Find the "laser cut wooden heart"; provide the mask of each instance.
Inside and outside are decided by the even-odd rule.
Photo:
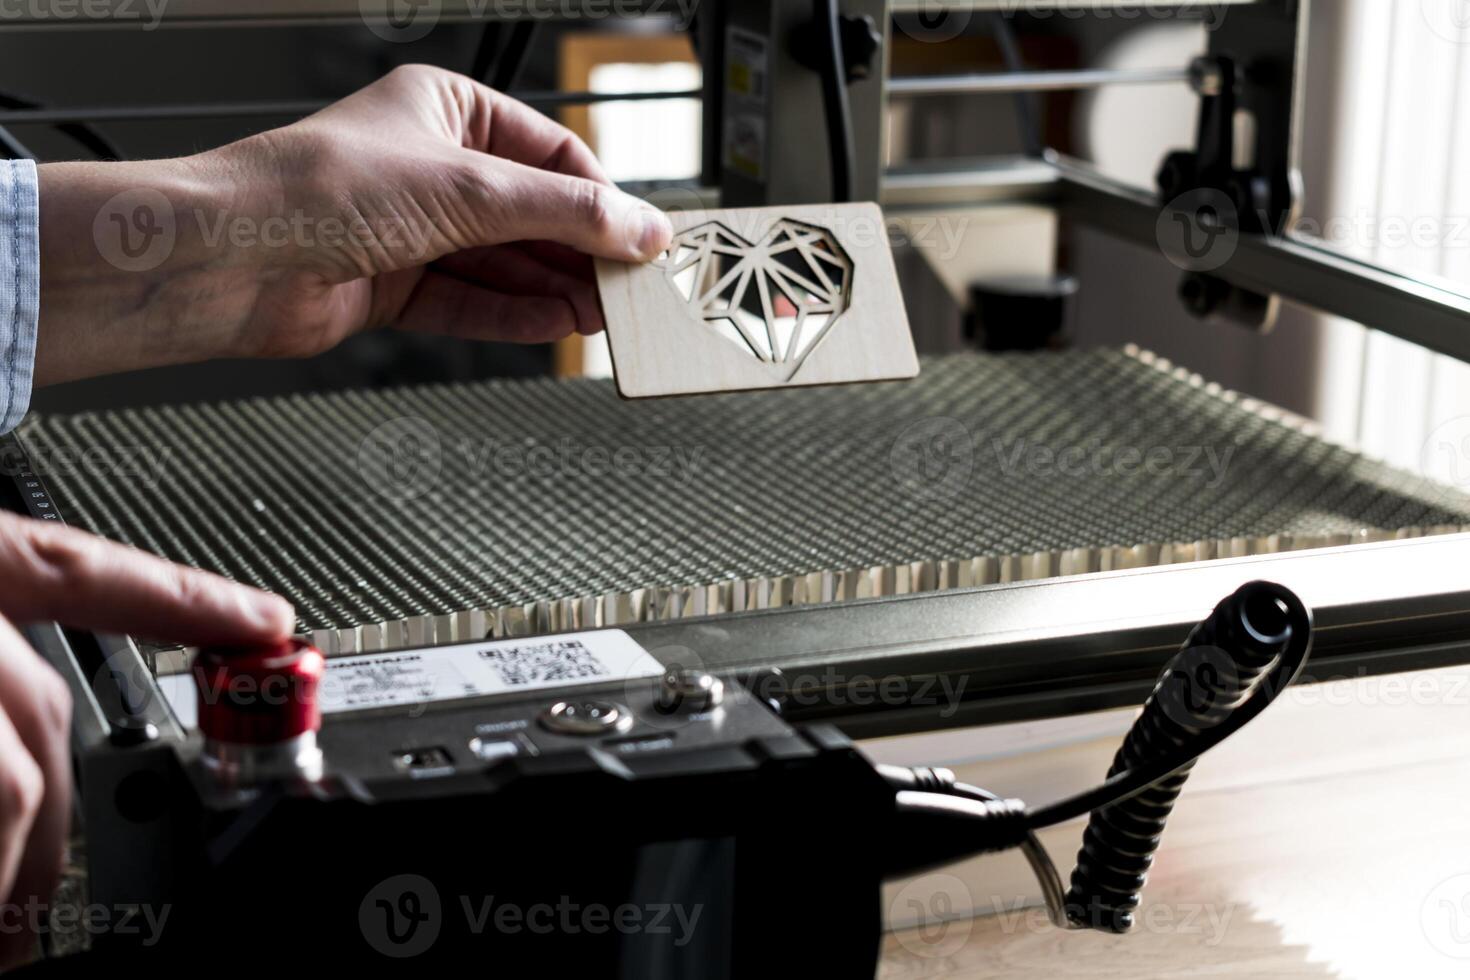
[[[788,364],[792,376],[805,358],[828,335],[849,305],[853,264],[831,232],[817,226],[784,219],[777,221],[763,241],[754,245],[715,220],[678,234],[657,264],[690,308],[691,315],[761,361]]]
[[[666,253],[650,264],[636,265],[598,259],[595,268],[619,393],[630,398],[791,386],[899,379],[916,376],[918,367],[881,211],[874,204],[789,206],[670,214],[676,232]]]

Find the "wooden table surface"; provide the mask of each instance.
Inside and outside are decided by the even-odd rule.
[[[1260,718],[1200,763],[1170,823],[1133,932],[1123,937],[1055,929],[1037,907],[986,889],[988,881],[1019,881],[1021,862],[1015,854],[992,856],[934,873],[889,893],[889,913],[898,916],[918,910],[919,926],[887,935],[880,977],[1068,978],[1323,977],[1408,980],[1470,977],[1470,671],[1459,669],[1339,681],[1291,690]],[[1021,771],[1076,763],[1076,747],[978,765],[961,775],[1004,794]],[[1045,840],[1064,877],[1071,871],[1082,826],[1077,822],[1048,831]],[[973,903],[1001,910],[980,918],[955,918],[946,911]],[[1116,738],[1094,753],[1104,769]]]

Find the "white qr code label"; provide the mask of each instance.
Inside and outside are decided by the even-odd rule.
[[[392,653],[328,659],[320,696],[323,713],[543,689],[574,684],[657,676],[664,668],[623,630],[604,630],[551,636],[508,639]]]
[[[660,675],[664,667],[622,630],[602,630],[542,637],[517,638],[367,655],[328,658],[319,696],[321,711],[326,714],[516,692],[527,692],[576,684],[650,677]],[[195,717],[195,688],[188,673],[159,679],[181,723],[192,728]]]

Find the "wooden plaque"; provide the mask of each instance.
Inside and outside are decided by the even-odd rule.
[[[670,215],[676,233],[667,254],[643,266],[597,259],[596,271],[618,390],[629,398],[911,378],[918,374],[918,364],[881,210],[874,203],[676,212]]]

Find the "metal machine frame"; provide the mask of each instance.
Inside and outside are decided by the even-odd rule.
[[[1228,0],[1220,24],[1209,33],[1209,52],[1203,64],[1140,70],[1021,71],[890,78],[883,51],[875,61],[884,68],[850,85],[856,166],[853,198],[875,199],[894,211],[1015,201],[1053,204],[1066,218],[1140,244],[1155,246],[1155,225],[1164,202],[1154,189],[1132,187],[1105,177],[1083,162],[1048,154],[1041,159],[1000,157],[882,171],[884,107],[891,96],[1056,91],[1122,84],[1193,84],[1205,103],[1219,97],[1221,60],[1234,64],[1232,105],[1256,117],[1251,174],[1265,185],[1248,191],[1247,227],[1260,224],[1250,212],[1265,211],[1265,230],[1244,232],[1233,256],[1213,275],[1239,288],[1275,296],[1398,336],[1432,350],[1470,361],[1470,293],[1348,257],[1290,228],[1296,185],[1300,67],[1310,0]],[[810,16],[804,0],[763,0],[757,5],[708,0],[680,5],[668,0],[629,0],[617,9],[679,19],[693,12],[693,28],[710,81],[699,91],[658,91],[613,95],[579,92],[515,92],[516,97],[544,107],[587,102],[701,97],[704,102],[705,150],[702,186],[689,189],[702,201],[732,206],[825,201],[825,147],[813,145],[822,112],[819,78],[784,44],[772,43],[768,82],[780,97],[767,99],[769,142],[774,149],[764,182],[723,171],[719,152],[724,116],[724,48],[730,27],[778,38]],[[360,23],[364,15],[356,0],[250,3],[237,0],[176,0],[159,26],[180,30]],[[315,110],[321,102],[302,100],[206,105],[36,107],[0,110],[0,125],[241,116],[289,118]],[[1049,4],[999,0],[973,0],[937,5],[927,0],[854,0],[841,8],[844,15],[873,17],[887,42],[890,16],[919,16],[950,5],[965,15],[1043,9]],[[109,0],[113,17],[83,20],[37,17],[33,8],[5,22],[6,30],[139,29],[132,0]],[[513,6],[527,19],[575,16],[586,5],[588,23],[598,23],[604,4],[526,0]],[[425,0],[446,25],[497,17],[492,6],[470,0]],[[1186,14],[1200,2],[1138,0],[1136,7],[1172,8]],[[1218,156],[1218,148],[1197,145],[1193,153]],[[1088,4],[1058,2],[1050,5],[1085,11]]]
[[[1146,246],[1156,245],[1156,224],[1175,193],[1202,188],[1227,196],[1241,217],[1239,244],[1220,268],[1185,276],[1199,314],[1242,309],[1267,312],[1277,297],[1389,331],[1428,348],[1470,360],[1470,295],[1348,258],[1289,230],[1296,194],[1297,85],[1308,0],[1237,0],[1200,63],[1145,71],[1010,71],[993,74],[891,79],[884,67],[849,86],[852,193],[900,214],[1007,201],[1052,205],[1062,217]],[[667,665],[671,650],[691,654],[703,669],[742,682],[741,703],[774,706],[782,724],[832,723],[854,738],[1014,721],[1137,704],[1150,692],[1161,665],[1213,604],[1247,580],[1269,579],[1297,592],[1315,614],[1314,654],[1306,679],[1317,681],[1470,662],[1470,585],[1446,572],[1470,565],[1470,535],[1457,534],[1073,576],[951,591],[626,626],[631,637]],[[1203,100],[1198,144],[1166,162],[1162,182],[1173,194],[1119,184],[1082,162],[1056,156],[989,159],[882,172],[883,116],[889,95],[1037,91],[1156,82],[1192,84]],[[830,187],[823,147],[811,138],[828,111],[820,77],[785,40],[812,17],[807,0],[704,0],[694,27],[706,70],[704,179],[683,198],[734,205],[799,203],[826,200]],[[93,898],[122,898],[169,879],[166,845],[188,819],[162,802],[178,771],[177,747],[194,737],[181,729],[143,653],[128,637],[86,634],[41,624],[26,630],[32,645],[64,674],[75,699],[73,737],[86,821],[108,828],[109,853],[119,862]],[[726,57],[733,31],[766,38],[766,98],[756,101],[770,150],[759,179],[724,167]],[[173,0],[164,25],[183,28],[353,22],[361,18],[359,0]],[[0,125],[234,115],[290,117],[314,109],[314,102],[0,110]],[[929,0],[843,0],[843,15],[874,18],[884,65],[891,17],[933,9]],[[23,471],[0,483],[0,504],[57,520],[42,477]],[[1223,125],[1240,107],[1257,119],[1250,166],[1238,170]],[[616,98],[687,98],[696,93],[516,93],[538,106]],[[449,21],[476,19],[473,0],[427,0]],[[840,735],[817,725],[814,747],[835,757],[847,749]],[[967,10],[1006,11],[1018,0],[967,0]],[[445,725],[450,711],[430,706],[422,725]],[[46,29],[64,24],[36,18],[7,26]],[[643,0],[645,13],[668,13],[669,3]],[[136,27],[123,19],[89,26]],[[870,881],[847,889],[861,898]]]
[[[757,647],[792,669],[822,666],[914,678],[958,671],[969,678],[976,705],[944,720],[916,710],[853,711],[828,702],[810,708],[871,734],[1079,710],[1136,700],[1174,640],[1233,580],[1252,575],[1286,579],[1324,613],[1317,665],[1341,662],[1345,669],[1395,669],[1463,660],[1456,637],[1470,638],[1470,589],[1445,588],[1437,571],[1470,560],[1470,536],[1450,536],[1065,579],[942,594],[726,617],[732,638],[711,648],[710,634],[684,622],[636,628],[654,646],[685,645],[729,668],[753,667],[732,651]],[[1239,242],[1230,258],[1208,276],[1243,294],[1281,298],[1383,330],[1431,349],[1470,361],[1470,293],[1352,259],[1290,229],[1296,193],[1298,84],[1310,0],[1233,0],[1210,35],[1207,57],[1193,65],[1138,71],[1026,71],[890,79],[886,50],[892,18],[935,12],[928,0],[844,0],[842,15],[873,18],[881,41],[875,71],[849,85],[854,166],[853,197],[874,197],[895,214],[1011,201],[1053,205],[1062,217],[1139,244],[1156,246],[1156,224],[1167,202],[1158,191],[1121,184],[1082,162],[1047,152],[1040,158],[1004,157],[883,171],[883,115],[889,95],[1044,91],[1142,83],[1192,84],[1202,102],[1199,144],[1182,154],[1190,175],[1160,173],[1173,188],[1206,186],[1228,195],[1242,213]],[[820,78],[785,40],[812,16],[806,0],[708,1],[682,7],[659,0],[620,6],[651,15],[694,15],[691,26],[706,66],[704,178],[683,194],[708,203],[750,205],[824,200],[829,188],[823,147],[813,145],[824,113]],[[765,124],[770,150],[763,180],[729,171],[720,152],[726,117],[726,48],[734,31],[767,38]],[[179,29],[361,22],[363,8],[354,0],[264,3],[233,0],[177,0],[161,25]],[[207,106],[130,106],[0,110],[0,124],[303,113],[316,103],[292,102]],[[1248,110],[1256,120],[1248,170],[1234,170],[1227,137],[1210,112]],[[515,93],[538,106],[613,99],[689,98],[690,91],[608,96],[587,93]],[[117,19],[80,22],[24,16],[7,27],[137,29],[116,0]],[[441,21],[452,23],[498,16],[495,8],[462,0],[431,3]],[[526,18],[580,15],[582,4],[528,1],[515,8]],[[1015,11],[1017,0],[970,0],[953,6],[966,13]],[[1090,609],[1097,614],[1039,628],[1057,609]],[[1187,15],[1198,3],[1140,1],[1139,6],[1167,7]],[[1037,656],[1049,664],[1045,683],[1025,676]],[[1106,612],[1120,608],[1136,611],[1136,621],[1123,626]],[[1091,596],[1127,592],[1129,598],[1093,607]],[[973,667],[983,647],[985,667]]]

